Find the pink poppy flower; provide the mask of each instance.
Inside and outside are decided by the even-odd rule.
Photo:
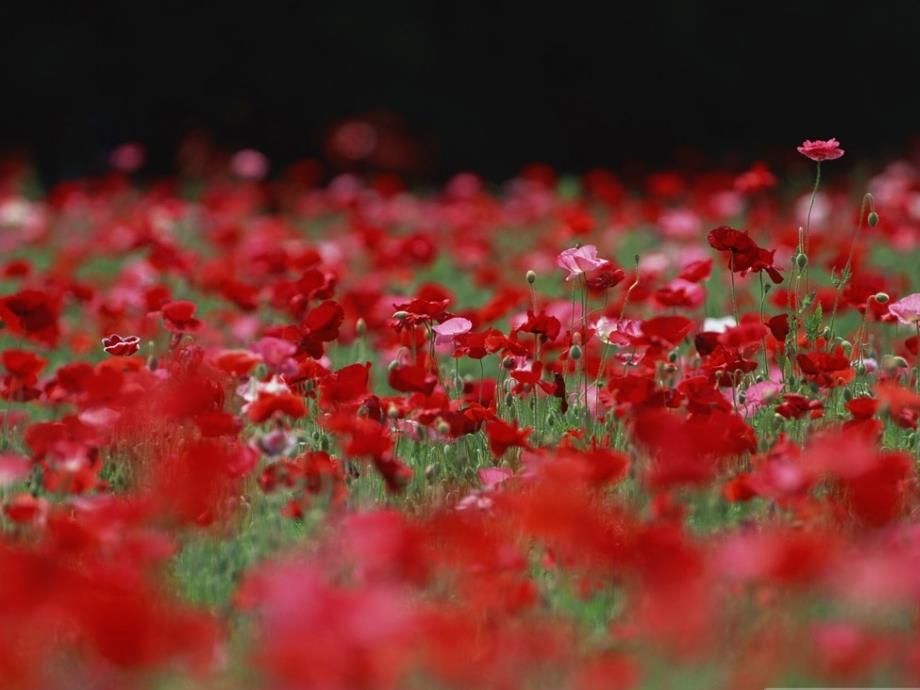
[[[231,166],[234,173],[239,177],[248,180],[257,181],[262,179],[268,174],[269,168],[269,162],[267,157],[259,151],[252,149],[243,149],[234,154],[231,160]]]
[[[578,276],[595,270],[607,264],[607,260],[598,258],[596,245],[585,245],[578,248],[573,248],[565,250],[558,255],[556,263],[560,267],[566,270],[568,274],[566,281],[572,280]]]
[[[469,332],[472,327],[472,322],[466,318],[458,317],[446,319],[443,323],[433,326],[432,329],[437,335],[436,344],[451,342],[455,336]]]
[[[914,293],[904,297],[897,301],[889,305],[888,310],[892,314],[903,324],[916,326],[920,321],[920,293]]]
[[[812,160],[818,162],[837,159],[843,156],[845,152],[840,147],[839,143],[835,138],[826,141],[822,140],[805,140],[801,146],[797,147],[798,152]]]

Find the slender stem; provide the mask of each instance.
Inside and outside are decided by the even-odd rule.
[[[816,163],[816,173],[814,186],[812,192],[807,214],[806,219],[804,239],[803,246],[799,248],[801,252],[808,256],[810,247],[810,223],[812,212],[820,182],[821,176],[821,164],[818,160]],[[805,276],[805,282],[806,294],[808,291],[808,267],[807,264],[804,270]]]
[[[764,326],[764,304],[766,296],[765,283],[764,285],[763,271],[758,272],[759,277],[761,294],[760,305],[760,317],[761,325]],[[766,335],[762,335],[762,343],[764,367],[764,374],[767,379],[769,379],[769,366]]]
[[[830,319],[830,325],[831,337],[828,341],[826,350],[830,351],[835,333],[836,318],[839,305],[839,301],[843,291],[851,278],[851,269],[855,246],[857,240],[860,235],[866,215],[866,207],[868,203],[870,213],[875,210],[874,199],[872,193],[865,193],[862,198],[857,225],[851,237],[847,259],[842,272],[839,283],[835,292],[834,302]]]
[[[738,324],[738,314],[735,289],[734,268],[734,251],[730,251],[729,267],[730,281],[730,292],[732,312],[736,325]]]

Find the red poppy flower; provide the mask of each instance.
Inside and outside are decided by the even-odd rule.
[[[532,430],[531,428],[519,428],[517,422],[509,424],[499,419],[494,419],[486,423],[485,432],[488,438],[491,451],[497,457],[502,457],[509,448],[514,447],[529,448],[528,439]]]
[[[307,412],[306,405],[300,396],[287,392],[279,393],[261,393],[256,400],[251,403],[246,412],[247,417],[254,423],[261,423],[276,415],[286,416],[295,419],[305,416]]]
[[[197,307],[193,302],[185,300],[168,302],[162,305],[161,311],[164,321],[165,328],[171,332],[176,333],[182,333],[192,331],[199,329],[201,325],[201,321],[194,317]]]
[[[0,316],[6,328],[16,334],[25,336],[53,347],[57,342],[59,335],[58,321],[60,308],[58,301],[47,292],[33,289],[27,289],[0,299]]]

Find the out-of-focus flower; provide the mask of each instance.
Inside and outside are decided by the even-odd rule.
[[[896,317],[903,324],[916,326],[920,321],[920,293],[912,293],[889,305],[888,311]]]
[[[234,154],[231,160],[231,167],[235,175],[243,179],[248,180],[257,181],[262,179],[268,174],[269,168],[269,162],[267,157],[259,151],[252,149],[243,149]]]

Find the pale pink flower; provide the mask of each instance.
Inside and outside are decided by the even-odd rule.
[[[263,178],[267,175],[269,168],[269,162],[267,157],[259,151],[252,149],[243,149],[234,154],[231,160],[231,166],[234,173],[239,177],[244,179],[257,181]]]
[[[801,146],[797,147],[797,151],[811,160],[818,162],[837,159],[843,156],[845,152],[840,147],[839,143],[835,138],[826,141],[822,140],[805,140]]]
[[[117,147],[109,156],[109,162],[112,167],[123,173],[132,173],[139,169],[144,163],[146,156],[144,147],[137,143],[126,143]]]
[[[585,245],[578,248],[566,249],[558,255],[556,264],[568,272],[567,281],[589,272],[591,272],[607,264],[608,260],[600,259],[597,255],[597,248],[593,245]]]
[[[436,334],[435,344],[443,344],[452,342],[455,336],[469,332],[472,327],[472,322],[466,318],[458,317],[448,319],[440,324],[433,326],[432,329]]]
[[[888,310],[892,314],[903,324],[916,326],[920,321],[920,293],[914,293],[904,297],[897,301],[889,305]]]

